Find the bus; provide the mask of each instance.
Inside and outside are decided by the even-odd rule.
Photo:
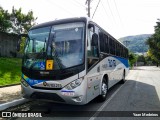
[[[69,104],[83,105],[88,103],[96,97],[101,103],[106,100],[108,90],[114,85],[120,81],[123,83],[125,82],[125,78],[129,71],[128,56],[128,49],[120,42],[113,37],[107,32],[102,28],[90,19],[86,17],[80,17],[78,18],[72,18],[57,20],[36,25],[31,28],[26,36],[25,48],[24,49],[24,54],[22,62],[22,76],[21,80],[22,94],[24,98],[35,100],[43,100]],[[19,49],[19,43],[17,47]]]

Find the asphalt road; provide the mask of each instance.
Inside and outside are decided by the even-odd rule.
[[[108,93],[107,99],[106,101],[102,103],[98,103],[96,99],[87,104],[88,105],[78,106],[72,105],[58,104],[46,102],[40,102],[36,101],[32,102],[16,107],[9,109],[9,111],[13,111],[16,110],[34,112],[34,111],[45,112],[45,114],[50,115],[55,111],[77,111],[79,117],[53,117],[55,116],[44,118],[47,120],[52,119],[57,120],[75,120],[75,119],[79,120],[83,119],[84,120],[128,120],[160,120],[160,115],[159,113],[159,117],[106,117],[107,112],[105,111],[115,111],[112,113],[116,114],[115,110],[116,111],[118,111],[117,114],[123,114],[125,115],[130,113],[135,114],[136,112],[141,113],[141,111],[148,111],[147,114],[150,113],[157,114],[153,111],[160,111],[160,68],[154,67],[149,67],[139,67],[133,70],[131,70],[129,74],[125,83],[126,84],[118,84],[113,87],[112,88]],[[75,113],[70,112],[68,114],[72,115]],[[23,118],[16,118],[19,119],[25,119]],[[88,117],[83,117],[86,116]],[[32,118],[27,118],[30,119]]]

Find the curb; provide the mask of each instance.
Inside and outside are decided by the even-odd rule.
[[[0,88],[9,87],[19,85],[21,84],[19,83],[15,84],[8,85],[0,86]]]
[[[2,111],[10,107],[11,107],[22,104],[29,101],[28,99],[22,98],[20,99],[19,99],[9,102],[2,104],[0,104],[0,111]]]

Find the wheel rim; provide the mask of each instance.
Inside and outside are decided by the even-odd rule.
[[[102,85],[102,96],[105,97],[107,92],[107,86],[105,82],[103,82]]]

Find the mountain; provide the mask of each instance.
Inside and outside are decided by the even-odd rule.
[[[127,36],[119,39],[119,41],[120,41],[125,45],[126,45],[129,50],[135,53],[138,52],[139,53],[143,53],[148,51],[148,45],[145,44],[147,43],[145,43],[147,39],[148,38],[152,35],[150,34],[140,34],[142,35]]]

